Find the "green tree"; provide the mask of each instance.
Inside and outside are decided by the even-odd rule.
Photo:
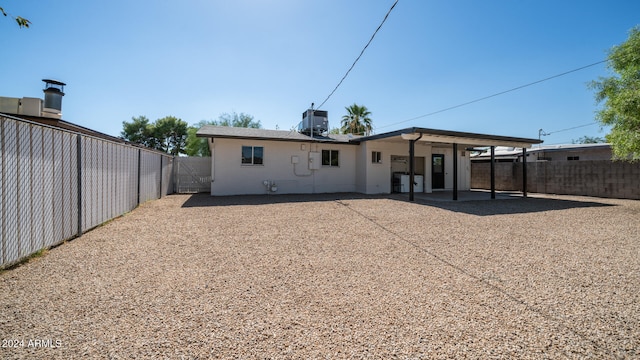
[[[31,22],[28,20],[22,17],[18,16],[12,16],[5,12],[5,11],[1,6],[0,8],[0,12],[4,17],[10,16],[16,21],[19,27],[24,27],[28,28],[30,26]]]
[[[132,117],[132,122],[123,121],[123,129],[120,136],[125,140],[151,148],[156,148],[157,142],[155,138],[153,124],[150,124],[148,118],[144,116],[140,116],[136,117]]]
[[[172,155],[176,156],[182,153],[185,153],[188,123],[180,119],[173,116],[167,116],[157,120],[154,124],[154,138],[158,140],[157,149]]]
[[[360,106],[355,103],[349,107],[345,107],[348,113],[342,117],[341,126],[342,124],[341,130],[343,134],[370,135],[372,128],[372,121],[370,117],[371,113],[365,106]]]
[[[215,121],[213,125],[222,126],[238,127],[251,128],[261,128],[261,123],[259,120],[255,121],[253,116],[243,113],[238,114],[235,112],[230,113],[224,113],[220,115],[217,121]]]
[[[195,125],[189,127],[187,131],[187,136],[186,143],[185,152],[188,156],[192,156],[205,157],[211,156],[208,140],[205,138],[200,138],[196,136],[196,132],[203,126],[208,125],[217,125],[216,121],[210,121],[202,120]]]
[[[605,138],[612,146],[613,158],[619,160],[640,161],[640,27],[636,27],[630,30],[629,38],[623,43],[612,48],[608,55],[608,68],[614,72],[613,76],[599,79],[590,83],[590,87],[596,91],[595,98],[598,103],[604,102],[603,108],[597,112],[596,117],[602,125],[612,126],[610,133]]]
[[[175,156],[185,152],[188,124],[180,119],[173,116],[168,116],[157,120],[151,124],[146,116],[139,116],[137,117],[132,117],[132,122],[123,121],[123,129],[120,136],[125,140],[174,155]]]
[[[588,144],[605,143],[606,141],[607,140],[601,137],[583,136],[576,140],[572,140],[573,145],[574,144]]]
[[[253,116],[243,113],[238,114],[234,112],[230,113],[224,113],[219,116],[217,120],[213,120],[207,121],[203,120],[188,128],[186,141],[185,152],[188,156],[210,156],[210,150],[206,138],[198,138],[195,133],[203,126],[207,125],[235,127],[256,128],[261,128],[261,122],[254,120]]]

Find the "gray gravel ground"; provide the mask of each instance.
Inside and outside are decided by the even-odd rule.
[[[26,264],[0,273],[0,358],[107,358],[118,359],[149,358],[201,359],[214,358],[397,358],[401,359],[476,358],[485,359],[640,358],[640,201],[569,197],[551,197],[492,201],[409,203],[398,199],[343,195],[210,198],[205,195],[177,195],[146,203],[136,210],[59,247]]]

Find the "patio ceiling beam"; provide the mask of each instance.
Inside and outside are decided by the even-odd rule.
[[[448,144],[452,144],[457,143],[466,146],[503,146],[507,147],[528,148],[533,144],[523,142],[502,140],[476,139],[472,138],[443,136],[435,135],[423,134],[423,137],[419,140],[422,142],[426,142]]]

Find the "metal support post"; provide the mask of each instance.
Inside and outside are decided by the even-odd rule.
[[[523,169],[523,197],[527,198],[527,153],[526,148],[523,147],[522,151],[522,155],[523,161],[522,159]]]
[[[453,147],[453,199],[454,201],[458,200],[458,144],[454,142]]]
[[[490,171],[490,181],[491,199],[495,199],[496,198],[495,179],[495,146],[491,146],[490,149],[491,156]]]

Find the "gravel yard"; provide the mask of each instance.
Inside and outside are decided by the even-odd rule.
[[[121,359],[150,358],[200,359],[217,358],[382,358],[417,359],[460,358],[577,358],[640,358],[640,201],[559,196],[509,200],[411,203],[391,198],[342,194],[338,195],[211,198],[206,195],[175,195],[147,203],[130,213],[50,251],[24,265],[0,273],[0,359],[105,358]]]

